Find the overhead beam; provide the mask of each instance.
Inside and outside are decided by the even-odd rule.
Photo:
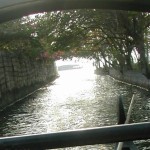
[[[20,1],[17,3],[13,5],[7,5],[3,7],[0,7],[0,23],[8,21],[14,19],[20,18],[20,17],[35,13],[39,13],[44,12],[59,10],[78,9],[85,9],[83,8],[90,9],[103,9],[122,10],[140,11],[149,12],[150,10],[150,1],[148,0],[29,0],[23,0],[25,1]]]

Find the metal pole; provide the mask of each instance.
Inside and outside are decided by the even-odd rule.
[[[117,107],[117,114],[118,120],[118,124],[124,124],[125,123],[126,117],[124,108],[123,103],[123,97],[124,96],[120,95],[118,100]]]
[[[149,139],[150,137],[150,122],[146,122],[148,123],[141,123],[122,125],[118,125],[103,127],[89,129],[85,129],[73,131],[69,131],[53,133],[48,134],[32,135],[22,136],[10,137],[0,138],[0,149],[15,149],[20,150],[25,148],[28,149],[38,149],[50,148],[48,149],[57,148],[69,147],[78,146],[88,145],[99,144],[113,143],[115,142],[128,141],[144,139]]]
[[[131,112],[133,107],[134,99],[134,94],[133,94],[130,105],[128,110],[127,115],[125,122],[125,124],[128,124],[131,116]],[[123,144],[123,142],[119,142],[117,149],[118,150],[122,150]]]

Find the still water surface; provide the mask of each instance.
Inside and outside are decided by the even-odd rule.
[[[138,89],[134,87],[117,82],[108,76],[99,76],[94,74],[94,69],[89,61],[86,60],[75,63],[81,67],[75,66],[68,61],[66,62],[57,62],[58,65],[64,65],[69,63],[69,69],[66,68],[65,70],[61,68],[59,72],[60,77],[53,82],[48,84],[44,87],[35,92],[35,93],[24,100],[19,102],[15,105],[10,107],[3,112],[0,116],[0,135],[3,136],[24,135],[29,134],[47,133],[65,130],[69,130],[85,128],[97,127],[109,125],[113,125],[117,123],[116,106],[118,95],[121,94],[123,95],[125,99],[124,103],[127,111],[133,92],[136,98],[132,115],[132,122],[139,122],[150,121],[150,93],[141,89]],[[86,146],[70,148],[64,148],[71,150],[112,150],[114,147],[113,143],[108,145],[100,145]],[[140,150],[150,150],[150,140],[141,141],[137,141],[135,142]]]

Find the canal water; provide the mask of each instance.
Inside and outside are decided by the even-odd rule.
[[[56,62],[59,67],[59,78],[36,91],[36,92],[23,100],[18,102],[14,105],[8,108],[0,114],[0,135],[1,137],[18,135],[22,135],[44,133],[48,133],[60,131],[77,129],[97,127],[112,125],[116,125],[117,121],[116,106],[118,97],[121,93],[124,97],[125,110],[127,111],[133,92],[135,95],[135,99],[134,106],[131,117],[131,122],[146,122],[150,121],[150,95],[149,91],[144,90],[121,83],[114,80],[110,77],[106,75],[106,76],[95,75],[93,67],[91,61],[86,60],[82,60],[78,61],[60,61]],[[98,145],[86,146],[70,148],[63,148],[63,150],[106,150],[114,150],[114,144],[108,144],[106,145]],[[143,140],[135,142],[139,150],[150,150],[150,140]]]

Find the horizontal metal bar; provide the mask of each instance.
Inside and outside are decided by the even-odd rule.
[[[9,5],[1,8],[0,11],[0,23],[14,19],[19,18],[25,15],[30,15],[28,14],[43,12],[59,10],[78,9],[85,9],[83,8],[92,9],[114,9],[125,10],[144,11],[150,11],[150,1],[148,0],[35,0],[37,1],[33,0],[27,1],[29,0],[23,0],[25,1],[20,1],[15,5]]]
[[[91,145],[95,144],[99,144],[112,143],[122,141],[128,141],[144,139],[149,139],[150,137],[150,122],[145,122],[147,123],[140,123],[124,125],[118,125],[103,127],[89,129],[85,129],[72,131],[68,131],[53,133],[48,134],[32,135],[23,136],[9,137],[0,138],[0,149],[24,149],[22,148],[31,149],[38,149],[50,148],[48,149],[55,148],[69,147],[76,146]]]

